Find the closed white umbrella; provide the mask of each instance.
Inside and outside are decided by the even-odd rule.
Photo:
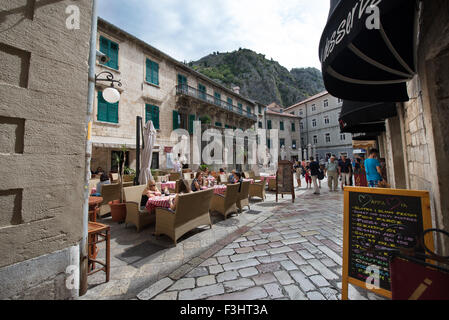
[[[151,173],[151,167],[153,150],[156,139],[157,132],[154,127],[153,123],[150,119],[147,123],[144,128],[144,149],[142,154],[141,163],[141,169],[139,179],[139,183],[142,185],[146,185],[150,179],[154,179]]]

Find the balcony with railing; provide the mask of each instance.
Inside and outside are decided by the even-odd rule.
[[[216,96],[209,95],[205,92],[189,86],[185,85],[176,85],[176,95],[182,95],[194,98],[205,103],[216,106],[226,111],[231,112],[237,115],[245,117],[250,119],[253,121],[257,121],[257,115],[253,113],[243,110],[243,108],[239,108],[227,102],[222,100]]]

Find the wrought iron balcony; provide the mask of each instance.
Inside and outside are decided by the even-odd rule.
[[[235,113],[236,114],[250,119],[257,122],[257,115],[253,113],[250,113],[246,110],[241,109],[227,102],[222,100],[217,97],[210,95],[205,92],[189,86],[185,85],[176,85],[176,95],[184,95],[195,98],[199,100],[218,107],[226,111]]]

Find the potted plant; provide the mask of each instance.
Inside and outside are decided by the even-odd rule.
[[[124,203],[123,178],[124,180],[124,165],[126,162],[126,153],[127,151],[126,146],[122,146],[120,153],[116,154],[114,159],[118,166],[119,180],[120,195],[120,199],[109,202],[110,207],[111,209],[111,213],[112,221],[117,222],[124,222],[126,218],[126,203]]]

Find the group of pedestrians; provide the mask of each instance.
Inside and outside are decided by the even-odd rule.
[[[312,157],[306,162],[296,162],[294,166],[298,187],[302,187],[302,178],[306,179],[306,189],[312,188],[313,183],[314,194],[320,194],[321,182],[327,175],[328,181],[328,187],[331,192],[339,191],[338,186],[340,180],[340,189],[343,190],[344,186],[351,186],[353,182],[354,166],[353,168],[352,161],[343,154],[338,160],[335,155],[331,156],[329,160],[325,165],[320,163]],[[366,174],[369,187],[377,187],[380,181],[382,181],[381,168],[379,160],[377,160],[378,152],[376,149],[371,150],[367,159],[363,161],[363,165],[366,171]]]

